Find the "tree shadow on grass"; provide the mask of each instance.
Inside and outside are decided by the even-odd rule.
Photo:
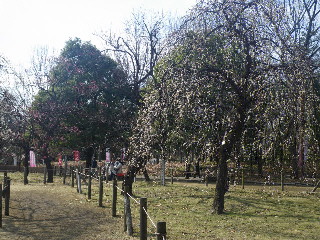
[[[36,194],[35,192],[29,193],[33,195],[29,197],[20,197],[14,194],[11,201],[10,216],[5,216],[3,219],[3,223],[2,234],[0,231],[0,239],[29,239],[40,240],[49,239],[51,240],[84,239],[82,236],[92,233],[93,235],[105,230],[106,234],[108,229],[115,225],[115,219],[112,219],[111,212],[109,217],[105,211],[106,207],[100,208],[92,206],[83,206],[69,203],[63,199],[55,198],[52,194],[47,196],[39,196],[41,193]],[[110,238],[106,235],[103,239],[113,239],[111,235]],[[11,236],[8,238],[4,238],[7,236]]]

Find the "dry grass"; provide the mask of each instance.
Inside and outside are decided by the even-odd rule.
[[[211,213],[211,208],[213,201],[214,184],[207,187],[202,184],[180,183],[169,184],[164,187],[154,183],[147,184],[138,182],[135,187],[136,194],[148,198],[148,208],[151,215],[155,216],[158,221],[163,221],[167,222],[168,239],[179,239],[187,240],[206,239],[319,239],[320,233],[320,214],[319,210],[320,200],[320,193],[310,194],[312,188],[300,187],[286,187],[286,191],[282,192],[279,186],[246,186],[244,190],[239,186],[232,186],[226,196],[225,214],[221,215],[215,215]]]
[[[244,190],[239,186],[231,186],[229,191],[226,195],[226,213],[222,215],[211,215],[211,207],[213,200],[214,185],[210,184],[208,188],[204,184],[190,183],[180,183],[168,184],[164,187],[155,182],[147,183],[137,181],[134,185],[135,200],[141,197],[148,197],[148,211],[153,222],[163,221],[167,223],[168,240],[220,239],[319,239],[320,233],[320,214],[319,210],[320,198],[320,193],[310,194],[312,187],[287,187],[283,193],[279,186],[246,186]],[[22,175],[15,175],[13,177],[12,196],[12,205],[10,217],[4,217],[4,226],[0,233],[0,239],[92,239],[116,239],[139,239],[139,205],[132,199],[131,203],[134,227],[134,237],[132,238],[123,233],[123,220],[121,216],[123,209],[123,198],[118,192],[117,218],[111,218],[111,185],[104,185],[104,193],[103,208],[98,208],[98,183],[94,181],[92,200],[87,200],[87,187],[83,185],[83,194],[76,193],[76,189],[66,185],[62,185],[62,179],[57,176],[55,184],[43,185],[43,176],[34,174],[29,185],[25,186],[21,183]],[[149,239],[156,239],[154,225],[148,220],[148,227]]]
[[[9,174],[12,179],[10,217],[3,216],[3,227],[0,231],[0,239],[7,240],[25,239],[42,240],[46,239],[59,240],[65,240],[72,239],[83,240],[106,239],[104,240],[134,239],[123,233],[122,221],[120,216],[112,219],[110,205],[109,206],[104,202],[105,207],[99,208],[96,202],[87,200],[85,195],[76,193],[75,188],[62,184],[61,178],[56,178],[55,183],[44,185],[42,175],[36,174],[30,174],[30,181],[28,185],[23,185],[21,181],[23,179],[21,174]]]

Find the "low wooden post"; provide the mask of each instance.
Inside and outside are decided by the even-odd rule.
[[[74,185],[74,168],[72,165],[70,172],[71,170],[71,186],[73,189]]]
[[[91,171],[91,167],[88,173],[88,199],[91,199],[92,187],[91,188],[92,184],[92,180]]]
[[[99,207],[102,207],[103,195],[103,180],[101,174],[99,177]]]
[[[126,212],[125,203],[124,204],[123,216],[124,222],[124,232],[128,231],[127,230],[127,216]],[[126,194],[125,192],[124,194]]]
[[[44,173],[44,178],[43,183],[46,184],[47,180],[47,168],[45,165],[43,169]]]
[[[82,184],[81,177],[82,179],[81,174],[83,172],[80,171],[78,175],[78,179],[79,191],[80,195],[82,192]]]
[[[140,240],[147,240],[147,213],[146,215],[147,207],[147,198],[140,198]]]
[[[76,173],[77,187],[77,192],[81,194],[82,193],[81,184],[81,174],[77,168]]]
[[[65,186],[66,182],[67,170],[67,159],[65,159],[64,173],[63,178],[63,183]]]
[[[242,167],[242,189],[244,189],[244,169]]]
[[[130,198],[128,194],[127,195],[129,187],[127,186],[125,186],[124,189],[124,210],[125,220],[126,230],[128,235],[131,236],[133,235],[133,231],[132,218],[131,209]]]
[[[166,238],[166,222],[157,222],[157,240],[165,240]]]
[[[62,166],[59,166],[59,177],[62,177]]]
[[[78,173],[79,175],[78,171],[79,171],[77,167],[75,171],[75,176],[76,184],[77,192],[79,192],[78,183]]]
[[[173,184],[173,168],[171,168],[171,184]]]
[[[108,183],[109,179],[109,166],[106,166],[106,172],[105,170],[106,179],[106,183]]]
[[[10,198],[10,187],[11,179],[9,178],[7,178],[6,183],[5,190],[6,188],[5,195],[5,216],[9,216],[9,212]]]
[[[281,170],[281,190],[284,191],[284,177],[283,170]]]
[[[205,174],[205,184],[208,188],[208,178],[209,180],[208,174]]]
[[[2,188],[2,184],[0,184],[0,228],[2,228],[2,192],[3,194]]]
[[[112,216],[115,217],[116,217],[116,212],[117,196],[117,180],[115,179],[113,179],[113,185],[112,200]]]

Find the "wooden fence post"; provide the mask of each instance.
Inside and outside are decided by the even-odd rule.
[[[91,173],[91,169],[90,167],[88,174],[89,178],[88,176],[88,199],[92,199],[91,198],[92,186],[91,188],[92,184],[92,178]]]
[[[127,218],[125,204],[124,202],[123,218],[124,220],[124,232],[128,231],[127,230]],[[124,194],[126,194],[125,192]]]
[[[116,217],[116,212],[117,196],[117,180],[115,179],[113,179],[113,186],[112,201],[112,216],[115,217]]]
[[[6,188],[5,195],[5,216],[9,216],[9,212],[10,198],[10,187],[11,179],[9,178],[7,178],[6,183],[5,190]]]
[[[3,194],[2,188],[2,184],[0,184],[0,228],[2,228],[2,192]]]
[[[281,170],[281,190],[284,191],[284,177],[283,170]]]
[[[43,183],[46,184],[47,180],[47,169],[45,165],[43,169],[44,173],[44,178]]]
[[[171,168],[171,184],[173,184],[173,168]]]
[[[244,169],[242,167],[242,189],[244,189]]]
[[[107,164],[105,173],[106,177],[106,183],[108,183],[109,179],[109,167]]]
[[[79,174],[78,170],[79,172],[78,168],[76,168],[75,173],[75,179],[76,183],[75,181],[76,184],[77,192],[79,192],[78,183],[78,174]]]
[[[147,213],[146,215],[147,207],[147,198],[140,198],[140,240],[147,240]]]
[[[166,239],[166,222],[157,222],[157,240],[161,240]]]
[[[76,171],[76,176],[77,180],[76,178],[77,182],[77,192],[81,194],[82,193],[81,186],[81,172],[79,172],[78,168]]]
[[[73,189],[74,185],[74,168],[72,165],[70,172],[71,170],[71,186]]]
[[[205,179],[205,184],[208,188],[208,183],[209,177],[207,173],[206,173],[204,177]]]
[[[62,166],[59,166],[59,177],[62,177]]]
[[[126,221],[127,234],[130,236],[134,235],[133,234],[133,230],[132,219],[131,211],[130,198],[128,194],[127,195],[129,186],[125,186],[124,189],[124,213]]]
[[[82,192],[82,174],[81,176],[82,172],[81,168],[80,167],[80,171],[78,175],[79,180],[78,178],[79,190],[80,195]]]
[[[63,178],[63,183],[65,186],[66,182],[67,170],[67,159],[65,159],[64,173]]]
[[[99,207],[102,207],[103,195],[103,180],[101,175],[100,173],[99,180]]]

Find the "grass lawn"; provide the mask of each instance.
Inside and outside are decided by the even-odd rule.
[[[169,240],[224,239],[320,239],[320,191],[310,195],[312,187],[300,187],[286,186],[282,193],[280,186],[250,186],[246,185],[244,190],[241,185],[231,186],[225,200],[225,214],[217,215],[211,213],[215,184],[209,184],[208,188],[204,184],[190,183],[177,183],[161,186],[155,182],[148,183],[140,181],[134,183],[134,198],[139,201],[139,197],[146,197],[148,201],[148,213],[155,224],[159,221],[165,221],[167,225],[167,236]],[[135,239],[139,239],[139,206],[135,201],[131,201]],[[110,185],[104,185],[104,193],[103,204],[105,209],[111,212],[112,189]],[[87,200],[85,204],[97,206],[98,192],[98,182],[93,180],[92,195],[92,200]],[[122,218],[123,208],[123,198],[118,192],[117,216]],[[156,239],[155,234],[156,230],[152,223],[148,220],[148,227],[149,239]],[[42,175],[30,175],[31,181],[41,184],[43,180]],[[10,174],[14,181],[22,181],[22,175]],[[55,176],[55,184],[62,183],[62,178]],[[66,191],[76,191],[76,189],[66,185]],[[87,194],[87,187],[83,184],[83,193]],[[123,231],[123,226],[119,226],[119,231]],[[71,180],[67,178],[67,185]]]
[[[226,213],[222,215],[215,215],[211,213],[211,207],[213,202],[214,184],[207,187],[203,184],[185,183],[177,183],[160,186],[156,183],[135,182],[134,187],[134,192],[137,197],[148,197],[148,212],[155,223],[158,221],[165,221],[167,225],[168,239],[178,240],[181,239],[237,239],[320,239],[320,193],[312,194],[308,194],[313,188],[299,187],[286,187],[286,191],[282,192],[279,186],[247,186],[243,190],[241,186],[232,186],[226,196],[225,207]],[[134,202],[133,206],[134,221],[136,230],[138,231],[139,220],[138,207]],[[149,222],[149,232],[156,232],[151,223]]]

